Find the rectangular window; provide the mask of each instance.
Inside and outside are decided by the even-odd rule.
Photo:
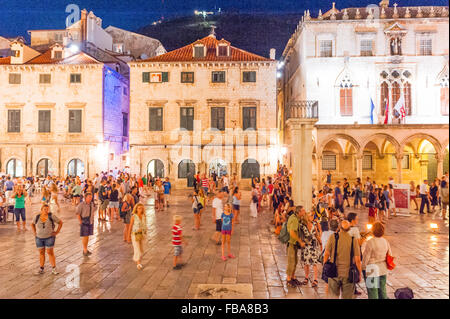
[[[323,40],[321,41],[320,42],[320,57],[332,57],[332,40]]]
[[[360,47],[360,55],[363,56],[373,56],[373,44],[372,40],[361,40]]]
[[[128,135],[128,113],[122,113],[123,117],[123,136],[127,137]]]
[[[405,155],[404,154],[402,161],[402,169],[410,169],[410,158],[409,154]],[[393,154],[392,157],[392,169],[397,169],[397,160],[395,156]]]
[[[420,39],[420,55],[432,55],[432,39]]]
[[[70,83],[81,83],[81,74],[70,74]]]
[[[250,129],[256,130],[257,128],[257,112],[256,107],[244,107],[243,110],[243,130]]]
[[[11,50],[11,56],[14,57],[20,57],[20,50]]]
[[[82,129],[82,110],[69,110],[69,133],[81,133]]]
[[[212,83],[225,83],[225,71],[213,71],[212,74]]]
[[[204,46],[195,46],[194,49],[194,57],[197,58],[203,58],[205,56],[204,51]]]
[[[184,107],[180,108],[180,127],[181,129],[185,129],[189,131],[193,131],[194,115],[194,108],[192,107]]]
[[[181,83],[194,83],[194,72],[181,72]]]
[[[163,108],[149,108],[149,130],[152,131],[162,131],[163,129]]]
[[[50,132],[51,112],[50,110],[39,110],[38,117],[38,132],[42,133],[46,133]]]
[[[256,82],[256,71],[244,71],[243,74],[243,82]]]
[[[142,72],[142,82],[147,83],[157,83],[168,82],[169,80],[169,73],[167,72]]]
[[[50,84],[51,82],[51,74],[40,74],[39,77],[39,83],[42,84]]]
[[[372,170],[372,154],[364,154],[363,156],[362,165],[362,169],[365,170]]]
[[[19,73],[10,73],[9,76],[9,84],[21,84],[21,74]]]
[[[20,110],[8,110],[8,132],[15,133],[19,133],[20,131]]]
[[[62,51],[54,51],[54,59],[62,59]]]
[[[323,155],[322,162],[322,169],[325,170],[336,170],[336,155],[334,154],[325,154],[327,155]]]
[[[211,110],[211,128],[214,128],[224,132],[225,129],[225,107],[212,107]]]
[[[350,88],[346,87],[348,88],[341,88],[340,91],[340,112],[341,116],[351,116],[353,115],[352,102],[352,90],[351,86]]]

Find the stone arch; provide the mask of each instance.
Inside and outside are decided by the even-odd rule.
[[[39,157],[35,164],[35,167],[33,167],[33,173],[36,173],[36,177],[38,174],[39,165],[41,164],[41,160],[42,161],[48,160],[48,163],[51,164],[51,170],[55,172],[55,171],[57,172],[58,171],[58,167],[55,166],[55,162],[56,163],[52,158],[53,157],[47,156],[46,155],[44,156]],[[47,173],[50,174],[50,167],[50,166],[46,168],[48,169]],[[52,174],[55,175],[55,173]],[[57,173],[56,175],[58,175]]]
[[[442,152],[442,147],[440,142],[434,137],[428,134],[422,133],[418,133],[411,135],[406,138],[401,142],[400,146],[400,150],[403,151],[404,148],[407,143],[416,138],[428,140],[433,146],[437,154],[441,154]]]
[[[337,134],[330,136],[322,142],[319,150],[319,156],[322,156],[324,149],[329,142],[333,141],[340,145],[337,140],[339,139],[343,139],[351,143],[354,147],[356,151],[356,153],[360,153],[361,148],[359,142],[351,136],[344,134]],[[344,154],[345,150],[341,148]]]
[[[369,142],[370,142],[379,137],[383,138],[388,141],[393,145],[396,152],[397,153],[401,152],[402,148],[400,148],[401,144],[392,136],[388,134],[384,133],[377,133],[372,135],[371,135],[366,138],[364,138],[364,142],[365,141],[363,145],[361,145],[361,150],[363,151]],[[379,150],[381,151],[384,151],[384,145],[383,148]],[[380,155],[382,155],[381,152]]]

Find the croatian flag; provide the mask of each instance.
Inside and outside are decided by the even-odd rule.
[[[385,117],[384,124],[388,124],[389,118],[389,104],[388,99],[385,99]]]
[[[370,113],[371,111],[370,116],[371,124],[374,124],[373,116],[373,112],[375,108],[372,98],[370,98]]]
[[[406,112],[404,95],[403,92],[402,93],[394,108],[395,113],[396,117],[401,119],[402,121],[406,116]]]

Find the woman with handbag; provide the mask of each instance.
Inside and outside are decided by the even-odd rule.
[[[138,271],[143,269],[143,265],[141,264],[141,260],[144,253],[144,245],[147,233],[147,225],[145,213],[145,208],[142,203],[138,203],[134,207],[131,218],[128,236],[132,241],[134,252],[133,259],[136,263]]]
[[[305,234],[304,235],[305,247],[301,251],[301,262],[304,266],[305,278],[301,284],[306,285],[310,281],[309,276],[310,267],[314,268],[313,269],[314,275],[314,279],[311,283],[311,286],[314,288],[318,286],[318,264],[320,264],[321,253],[322,249],[321,237],[321,233],[320,229],[318,225],[314,220],[314,213],[309,211],[304,217],[300,225],[301,233]]]
[[[200,230],[200,212],[202,208],[203,210],[203,205],[200,201],[200,199],[197,191],[194,191],[194,193],[192,199],[192,207],[194,215],[194,226],[193,230]]]
[[[386,282],[388,270],[392,270],[394,267],[392,254],[389,243],[383,236],[385,230],[384,225],[377,221],[373,226],[372,231],[374,237],[367,241],[365,249],[363,253],[362,267],[365,272],[365,280],[369,299],[388,299],[386,291]]]

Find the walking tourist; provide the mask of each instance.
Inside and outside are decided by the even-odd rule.
[[[93,197],[91,193],[86,193],[85,200],[78,205],[76,210],[76,214],[80,225],[80,237],[82,238],[83,254],[85,256],[91,255],[91,253],[88,249],[89,236],[93,235],[95,211],[96,211],[97,207],[93,201]]]
[[[242,195],[238,187],[235,187],[233,190],[232,199],[233,211],[235,222],[235,224],[239,224],[239,222],[240,208]]]
[[[17,227],[17,232],[20,232],[20,221],[22,221],[23,230],[27,232],[26,223],[26,222],[25,199],[27,195],[24,191],[22,185],[16,185],[11,196],[14,200],[15,198],[14,211],[15,219]]]
[[[220,240],[222,228],[222,224],[223,204],[223,199],[224,195],[222,191],[219,191],[214,199],[212,203],[212,213],[213,223],[215,223],[216,227],[216,231],[213,237],[213,240],[217,243],[215,244],[220,245]]]
[[[302,234],[304,239],[305,245],[301,251],[301,263],[303,264],[305,275],[305,277],[302,283],[304,286],[310,281],[309,277],[310,267],[312,267],[314,274],[314,278],[310,285],[314,288],[318,286],[318,264],[320,264],[321,245],[320,232],[319,226],[314,221],[314,213],[310,212],[305,214],[300,225]]]
[[[305,248],[305,242],[301,239],[302,235],[300,234],[301,230],[300,225],[300,221],[306,213],[305,209],[301,206],[296,206],[295,213],[290,216],[287,222],[287,230],[290,236],[289,241],[287,245],[287,253],[288,263],[286,272],[287,278],[287,282],[288,286],[294,288],[302,284],[297,280],[295,275],[296,269],[298,262],[298,248]]]
[[[130,226],[131,216],[134,206],[134,200],[132,195],[130,194],[125,194],[120,211],[120,216],[123,220],[124,226],[123,234],[123,238],[124,242],[131,243],[131,237],[129,236],[130,232]]]
[[[137,203],[134,207],[130,221],[129,233],[127,237],[131,238],[133,246],[134,253],[133,260],[136,264],[138,270],[142,270],[143,266],[141,263],[142,257],[144,253],[144,246],[146,238],[147,232],[147,225],[145,211],[145,207],[142,203]]]
[[[430,206],[429,199],[430,197],[428,187],[428,181],[426,180],[424,180],[422,184],[420,186],[419,195],[420,193],[421,203],[419,213],[421,214],[425,214],[424,211],[425,204],[427,207],[427,213],[430,213]]]
[[[183,229],[181,225],[182,219],[183,218],[179,215],[175,215],[173,218],[172,237],[172,244],[174,249],[173,268],[174,270],[178,270],[182,268],[182,267],[186,265],[182,262],[183,247],[182,244],[188,245],[184,238],[182,234]]]
[[[232,259],[236,257],[231,253],[231,236],[233,232],[234,219],[234,215],[232,211],[231,205],[227,203],[227,204],[224,205],[224,211],[221,217],[222,223],[222,228],[221,232],[222,236],[222,260],[225,261],[227,260],[227,257]],[[226,258],[225,254],[225,244],[227,247],[227,251],[228,253]]]

